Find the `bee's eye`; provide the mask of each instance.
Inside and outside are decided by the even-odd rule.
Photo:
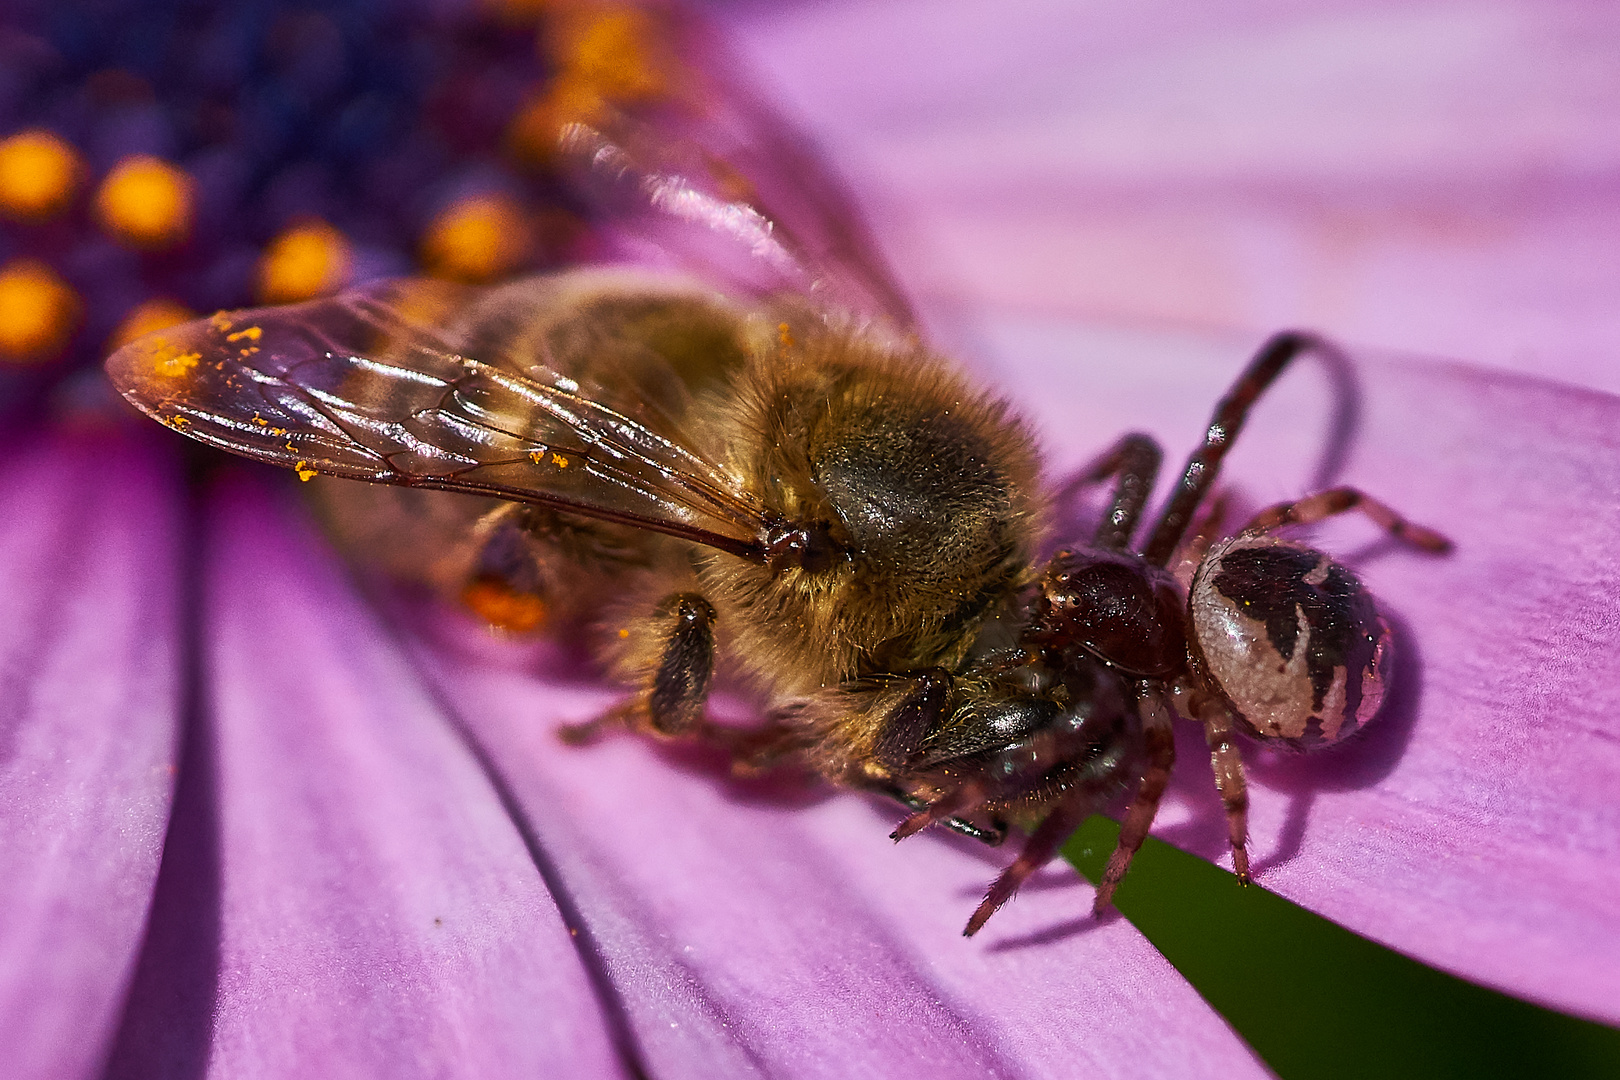
[[[1263,537],[1238,537],[1214,548],[1198,569],[1189,596],[1190,621],[1204,673],[1219,686],[1253,735],[1304,749],[1335,743],[1376,714],[1384,695],[1390,659],[1390,632],[1366,589],[1350,571],[1316,550]]]

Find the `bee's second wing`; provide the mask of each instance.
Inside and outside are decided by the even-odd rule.
[[[572,165],[579,195],[597,211],[600,226],[618,225],[637,238],[649,240],[690,270],[760,295],[798,293],[814,298],[820,306],[878,320],[901,332],[913,330],[914,315],[849,193],[803,137],[736,74],[737,63],[709,25],[690,11],[669,4],[637,9],[636,21],[663,91],[632,101],[615,100],[608,90],[589,115],[570,120],[564,113],[550,136],[553,152]],[[555,60],[566,75],[574,61],[565,50]]]
[[[200,441],[300,472],[473,493],[536,503],[676,535],[745,557],[760,557],[767,525],[759,501],[717,467],[679,441],[604,406],[571,379],[539,368],[524,376],[460,355],[432,326],[461,299],[438,283],[407,282],[298,305],[224,313],[147,336],[120,349],[106,366],[120,392],[146,414]]]

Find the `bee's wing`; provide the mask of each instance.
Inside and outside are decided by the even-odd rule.
[[[606,222],[623,224],[636,239],[646,238],[691,268],[762,294],[794,292],[813,297],[822,307],[882,320],[901,332],[912,329],[914,315],[847,192],[804,139],[735,76],[723,45],[698,17],[672,7],[658,7],[656,31],[668,65],[666,93],[645,102],[604,106],[583,119],[563,120],[553,136],[581,191]]]
[[[713,464],[680,442],[602,404],[576,382],[542,367],[523,375],[461,355],[432,327],[461,299],[443,283],[402,282],[302,304],[225,313],[146,336],[117,351],[106,366],[119,391],[142,411],[199,441],[308,474],[474,493],[549,506],[676,535],[745,557],[761,558],[767,525],[759,501]]]

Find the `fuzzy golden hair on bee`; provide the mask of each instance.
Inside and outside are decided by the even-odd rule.
[[[1026,573],[1043,518],[1033,440],[1004,404],[979,391],[932,353],[833,325],[777,345],[739,371],[722,405],[716,427],[728,433],[728,468],[776,514],[793,521],[825,522],[838,554],[826,568],[778,568],[705,555],[702,573],[734,612],[741,654],[760,679],[780,687],[785,673],[801,690],[840,682],[881,665],[927,663],[960,657],[976,619]]]

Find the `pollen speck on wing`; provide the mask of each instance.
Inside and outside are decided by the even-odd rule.
[[[153,373],[164,378],[175,379],[184,377],[201,362],[201,354],[197,352],[181,352],[180,348],[165,338],[160,338],[151,343],[151,365]]]

